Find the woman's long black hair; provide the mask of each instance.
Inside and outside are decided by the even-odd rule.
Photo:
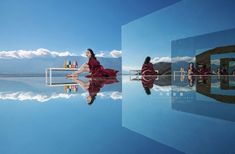
[[[193,72],[195,69],[193,61],[192,63],[191,61],[188,65],[188,70],[190,67],[191,64],[192,66]]]
[[[151,59],[148,55],[145,59],[144,64],[148,64],[150,61]]]
[[[94,97],[93,95],[91,100],[88,104],[88,105],[92,105],[96,98],[97,93],[96,95],[95,93]]]
[[[150,88],[146,87],[144,87],[144,89],[147,95],[151,95],[151,93]]]
[[[88,48],[87,51],[89,51],[91,53],[91,57],[95,58],[96,59],[95,53],[94,53],[92,49]]]

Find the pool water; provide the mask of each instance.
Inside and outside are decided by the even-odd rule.
[[[234,77],[218,79],[217,77],[208,77],[204,78],[196,77],[192,80],[185,77],[178,77],[174,78],[170,76],[152,77],[144,78],[132,76],[119,76],[115,82],[97,80],[102,83],[98,89],[95,89],[96,97],[94,101],[90,106],[87,102],[87,97],[90,93],[74,81],[61,77],[54,77],[52,85],[48,85],[43,77],[0,78],[0,120],[1,124],[0,135],[0,153],[5,154],[51,154],[96,153],[108,154],[113,153],[121,154],[164,153],[196,153],[235,153],[235,122]],[[87,79],[82,78],[83,82],[92,82]]]

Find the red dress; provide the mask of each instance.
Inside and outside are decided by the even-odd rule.
[[[146,87],[150,89],[153,88],[154,81],[156,80],[157,76],[146,76],[142,78],[142,84],[144,88]]]
[[[120,82],[115,78],[92,78],[92,81],[91,79],[90,84],[88,90],[90,96],[93,97],[97,95],[97,93],[99,93],[102,88],[103,88],[105,84],[112,84],[118,82]]]
[[[118,71],[111,69],[105,69],[96,58],[92,57],[90,58],[88,63],[91,75],[86,76],[88,77],[116,77]]]
[[[153,64],[151,63],[147,63],[149,64],[143,64],[141,72],[142,75],[157,75],[153,67]]]

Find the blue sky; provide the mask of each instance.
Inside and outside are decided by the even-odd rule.
[[[98,0],[20,0],[1,0],[0,3],[0,51],[19,50],[35,50],[39,48],[45,48],[54,51],[70,51],[76,53],[80,52],[88,47],[92,48],[96,51],[102,51],[121,50],[121,26],[133,20],[178,1],[179,0]]]

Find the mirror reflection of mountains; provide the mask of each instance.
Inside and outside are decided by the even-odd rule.
[[[40,58],[40,57],[29,59],[1,59],[0,64],[0,69],[1,71],[0,76],[14,75],[15,76],[35,75],[36,74],[38,76],[44,74],[46,68],[54,67],[59,68],[63,67],[65,61],[72,61],[76,60],[78,63],[78,67],[86,62],[87,62],[87,58],[80,56],[69,56],[67,57],[44,57]],[[121,72],[121,58],[108,58],[98,57],[99,60],[102,65],[106,68],[112,68]],[[29,67],[30,65],[30,69],[26,69]]]

